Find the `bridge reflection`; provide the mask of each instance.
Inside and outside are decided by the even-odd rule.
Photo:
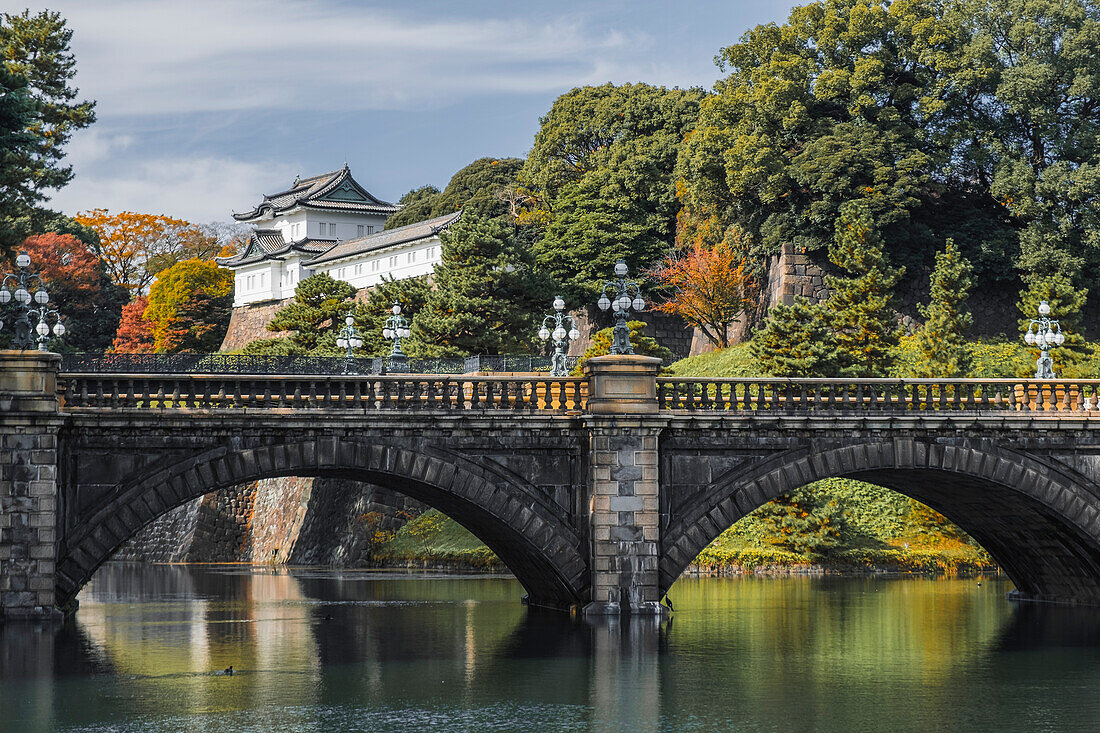
[[[504,700],[534,716],[551,709],[582,726],[648,730],[714,716],[716,701],[698,692],[718,686],[738,692],[724,701],[729,722],[753,715],[781,718],[788,706],[779,689],[797,689],[808,723],[827,721],[847,704],[832,675],[864,673],[890,694],[904,695],[906,686],[924,686],[948,703],[951,689],[1019,650],[1100,644],[1100,618],[1090,611],[1006,605],[998,582],[862,579],[681,579],[671,593],[678,611],[669,619],[634,617],[585,622],[515,605],[516,582],[509,579],[215,566],[148,566],[112,563],[103,567],[85,591],[75,623],[57,631],[27,632],[27,627],[0,627],[0,704],[12,721],[33,717],[74,725],[131,716],[179,721],[200,711],[268,709],[354,710],[375,716],[398,707],[426,710],[484,710],[488,700]],[[211,673],[232,664],[237,670],[231,685]]]

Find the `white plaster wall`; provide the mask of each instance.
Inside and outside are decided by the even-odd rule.
[[[317,238],[347,240],[359,238],[368,234],[381,232],[385,224],[386,217],[378,215],[360,215],[337,212],[331,212],[308,209],[303,212],[306,236]],[[365,228],[362,235],[358,234],[358,228],[361,224]],[[332,225],[335,225],[335,234],[332,233]],[[325,225],[323,234],[320,224]],[[299,235],[296,239],[303,238]]]
[[[235,269],[235,307],[268,300],[291,298],[298,283],[313,274],[323,272],[336,279],[348,282],[357,288],[372,287],[388,276],[403,279],[432,273],[440,260],[441,246],[438,236],[428,239],[321,265],[314,270],[305,266],[300,255],[294,254],[287,256],[286,260],[267,260]]]
[[[358,288],[370,287],[382,281],[384,277],[391,276],[398,280],[432,273],[436,264],[440,261],[440,243],[438,237],[433,238],[318,266],[314,272],[325,272],[335,279],[346,281]]]
[[[272,299],[278,290],[279,262],[263,261],[250,265],[234,269],[234,307]],[[274,286],[272,280],[273,274],[276,279]]]

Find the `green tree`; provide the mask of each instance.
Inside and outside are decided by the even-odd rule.
[[[826,277],[825,284],[833,293],[825,304],[843,372],[851,376],[864,377],[885,376],[893,359],[893,349],[897,346],[901,332],[893,305],[895,285],[904,273],[904,268],[891,268],[888,264],[881,239],[875,230],[870,205],[863,201],[854,201],[844,206],[836,226],[836,236],[829,249],[830,260],[837,266],[848,272],[849,276],[833,275]]]
[[[784,549],[805,555],[812,559],[821,558],[840,544],[844,525],[843,508],[834,498],[822,496],[808,487],[803,487],[779,497],[754,511],[754,517],[762,521],[769,531],[768,542]]]
[[[63,187],[72,177],[71,167],[61,165],[65,146],[74,130],[89,126],[95,119],[93,102],[74,102],[78,91],[68,86],[75,73],[75,59],[68,49],[72,34],[58,13],[43,11],[34,15],[26,11],[20,14],[0,13],[0,252],[8,251],[25,237],[51,230],[35,225],[56,215],[37,206],[46,196],[45,191]]]
[[[522,160],[514,158],[480,158],[456,172],[442,192],[429,185],[408,192],[400,201],[404,208],[387,219],[386,228],[390,229],[462,210],[467,214],[476,217],[494,217],[504,215],[507,211],[507,205],[502,196],[506,189],[515,184],[517,174],[523,164]]]
[[[499,219],[465,215],[441,235],[441,260],[433,272],[434,289],[428,296],[424,308],[413,316],[412,333],[419,345],[420,356],[456,356],[476,354],[524,353],[533,347],[536,327],[534,317],[545,301],[545,290],[533,273],[526,251],[517,245],[513,228]]]
[[[73,33],[59,13],[45,10],[32,15],[28,9],[19,14],[3,13],[0,17],[0,56],[8,70],[27,79],[29,92],[39,103],[38,113],[30,131],[45,141],[48,159],[59,162],[64,156],[63,149],[70,139],[73,131],[87,127],[95,121],[94,101],[76,101],[79,91],[69,85],[76,74],[76,59],[69,49]],[[51,183],[48,187],[57,188],[72,177],[71,166],[54,170],[61,183]]]
[[[935,267],[930,281],[930,304],[919,308],[925,323],[915,336],[919,357],[914,376],[936,378],[965,376],[968,372],[969,352],[964,336],[974,320],[966,305],[973,282],[971,277],[972,266],[961,254],[954,241],[949,239],[943,252],[937,254]]]
[[[247,345],[243,351],[250,354],[313,355],[335,355],[339,353],[336,344],[337,332],[343,324],[343,319],[354,306],[352,299],[358,291],[347,282],[336,280],[324,273],[318,273],[303,280],[295,287],[295,299],[276,312],[267,327],[270,332],[289,331],[289,336],[255,340]]]
[[[607,277],[618,259],[625,259],[633,272],[643,272],[653,265],[673,246],[679,204],[676,197],[674,172],[678,149],[686,133],[694,127],[704,92],[698,89],[678,90],[641,84],[607,85],[576,88],[558,98],[541,123],[531,151],[518,177],[529,196],[518,221],[530,222],[544,230],[535,245],[536,261],[562,287],[562,294],[571,302],[592,300],[598,281]]]
[[[424,309],[432,288],[428,275],[398,280],[388,277],[372,287],[365,302],[357,303],[352,313],[356,326],[363,338],[364,344],[361,353],[378,356],[386,356],[391,352],[392,342],[383,338],[382,331],[387,320],[392,314],[392,306],[395,302],[400,303],[405,318],[411,318]],[[422,351],[415,335],[401,343],[405,354],[416,356]]]
[[[151,325],[155,351],[159,353],[177,353],[181,352],[210,353],[217,351],[227,330],[232,306],[233,273],[212,263],[197,259],[188,259],[171,266],[160,273],[150,289],[148,304],[143,316]]]
[[[875,224],[898,249],[907,249],[924,231],[910,216],[919,205],[947,192],[931,175],[938,161],[928,140],[930,116],[943,113],[946,95],[936,61],[962,47],[957,32],[936,16],[936,3],[917,0],[889,4],[882,0],[825,0],[794,8],[786,24],[757,26],[719,54],[719,67],[732,73],[715,85],[716,94],[703,101],[698,128],[687,138],[680,160],[685,231],[688,236],[705,223],[719,239],[729,227],[739,226],[749,235],[758,261],[788,241],[803,252],[825,248],[831,241],[842,204],[853,198],[868,198]]]
[[[752,340],[751,347],[763,373],[779,377],[834,377],[839,375],[839,364],[836,343],[828,324],[826,311],[821,304],[812,304],[806,297],[798,296],[792,305],[777,304],[772,308],[765,326]]]
[[[0,254],[9,253],[29,233],[17,226],[17,219],[24,216],[42,196],[37,187],[38,178],[48,167],[44,142],[29,131],[37,110],[37,105],[28,92],[26,80],[0,65]]]
[[[432,205],[441,192],[438,188],[432,185],[426,185],[413,189],[402,195],[398,202],[403,207],[400,211],[390,216],[387,220],[385,228],[390,229],[425,220],[432,218]]]
[[[974,98],[973,109],[980,124],[981,154],[969,156],[980,180],[987,181],[991,197],[1002,205],[1021,232],[1019,267],[1030,276],[1066,275],[1078,281],[1082,264],[1089,263],[1091,280],[1100,268],[1100,65],[1096,60],[1096,49],[1100,47],[1100,8],[1094,0],[1004,0],[997,3],[961,0],[957,8],[971,30],[972,67],[983,70],[981,96]]]
[[[1058,321],[1065,336],[1064,344],[1050,351],[1055,373],[1059,376],[1073,378],[1093,375],[1081,373],[1081,368],[1090,351],[1082,332],[1082,318],[1088,290],[1074,286],[1069,278],[1063,275],[1050,275],[1045,277],[1032,277],[1017,306],[1023,316],[1019,321],[1022,333],[1026,333],[1032,318],[1038,318],[1038,308],[1041,301],[1047,301],[1051,309],[1049,317]],[[1032,376],[1035,372],[1035,362],[1040,356],[1039,349],[1030,349],[1031,361],[1020,364],[1016,376]]]
[[[644,333],[647,323],[635,320],[627,323],[629,330],[629,339],[636,355],[656,357],[666,360],[672,358],[672,352]],[[613,326],[599,331],[594,335],[590,344],[578,361],[571,373],[574,376],[580,376],[584,373],[583,368],[584,362],[591,358],[610,354],[611,345],[613,340]]]

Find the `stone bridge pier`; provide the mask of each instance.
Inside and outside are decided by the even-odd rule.
[[[58,434],[63,422],[57,398],[57,379],[60,357],[56,354],[29,352],[0,352],[0,619],[58,619],[62,615],[55,606],[58,488]]]

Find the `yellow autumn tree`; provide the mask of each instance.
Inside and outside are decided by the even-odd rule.
[[[234,278],[231,271],[201,259],[188,259],[177,263],[160,273],[150,289],[147,306],[143,315],[144,320],[150,323],[154,350],[159,353],[198,352],[205,353],[216,352],[226,332],[231,311]]]

